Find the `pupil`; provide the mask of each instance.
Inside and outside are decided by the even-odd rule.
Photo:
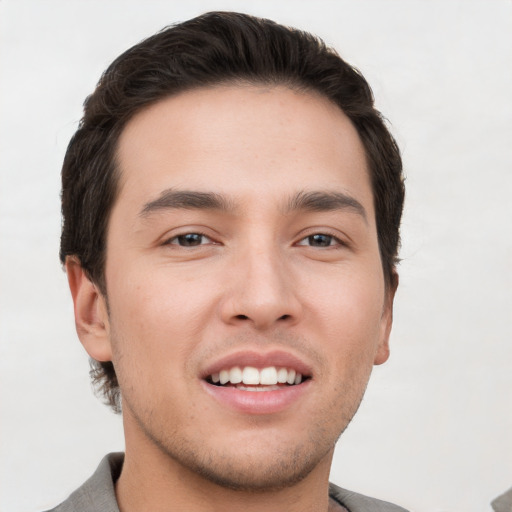
[[[188,233],[190,234],[180,235],[178,238],[179,244],[183,246],[196,246],[201,244],[202,236],[202,235],[195,233]]]
[[[311,245],[325,247],[330,246],[332,236],[328,235],[320,234],[316,234],[309,237],[309,241]]]

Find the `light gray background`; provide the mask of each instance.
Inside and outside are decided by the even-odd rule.
[[[331,478],[340,485],[402,504],[417,512],[436,511],[476,512],[488,509],[489,501],[512,484],[512,3],[506,0],[298,1],[40,1],[0,0],[1,33],[0,104],[0,259],[0,372],[1,398],[0,509],[6,512],[36,511],[55,505],[91,474],[104,452],[123,449],[122,424],[90,391],[87,359],[75,335],[70,295],[58,261],[59,229],[59,171],[65,148],[81,115],[81,104],[109,62],[123,50],[164,26],[212,9],[241,10],[316,32],[366,75],[374,89],[378,106],[390,120],[404,155],[408,192],[403,228],[401,282],[396,303],[391,360],[376,369],[360,411],[339,442]]]

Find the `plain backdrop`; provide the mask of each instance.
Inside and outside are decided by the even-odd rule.
[[[166,25],[212,10],[240,10],[315,32],[361,70],[374,88],[377,106],[387,116],[403,152],[408,191],[403,223],[403,246],[390,361],[375,370],[360,411],[339,442],[332,470],[332,480],[344,487],[395,502],[417,512],[437,511],[476,512],[488,510],[491,499],[512,485],[512,4],[505,0],[256,1],[10,0],[0,0],[0,391],[1,395],[0,510],[4,512],[38,511],[56,505],[88,477],[106,452],[124,449],[121,419],[96,399],[90,389],[87,358],[75,334],[71,300],[58,258],[60,224],[59,177],[63,154],[81,116],[81,106],[106,66],[122,51]]]

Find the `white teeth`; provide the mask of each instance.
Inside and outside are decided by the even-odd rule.
[[[295,380],[296,373],[295,370],[292,369],[288,371],[287,383],[291,385],[294,384]]]
[[[243,367],[236,366],[229,369],[224,369],[217,373],[210,375],[212,383],[224,385],[230,383],[236,385],[240,389],[248,389],[243,385],[250,386],[256,386],[261,385],[261,390],[279,389],[278,384],[284,384],[295,385],[300,384],[303,380],[302,374],[293,369],[283,368],[284,367],[277,368],[274,366],[266,367],[261,370],[251,366]]]
[[[226,384],[229,380],[229,371],[225,370],[221,370],[219,375],[220,377],[220,384]]]
[[[260,384],[260,374],[259,370],[253,367],[245,367],[243,371],[242,378],[242,380],[244,384],[256,385]]]
[[[289,371],[285,368],[280,368],[277,372],[277,382],[283,384],[287,382],[288,372]]]
[[[238,367],[233,367],[229,372],[229,379],[232,384],[237,384],[241,382],[242,382],[242,370]]]
[[[263,369],[262,368],[260,375],[260,384],[265,385],[273,385],[277,384],[278,380],[277,379],[277,371],[275,367],[268,367]]]

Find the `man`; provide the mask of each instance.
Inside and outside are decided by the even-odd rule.
[[[69,146],[63,166],[61,253],[73,298],[77,332],[93,363],[95,382],[114,409],[122,409],[127,453],[107,456],[91,479],[54,511],[129,511],[144,510],[395,511],[401,508],[328,485],[328,479],[335,443],[357,410],[373,366],[388,359],[393,299],[398,280],[395,268],[404,191],[399,151],[374,106],[371,90],[362,76],[312,35],[238,13],[209,13],[156,34],[121,55],[107,70],[86,103],[84,117]]]

